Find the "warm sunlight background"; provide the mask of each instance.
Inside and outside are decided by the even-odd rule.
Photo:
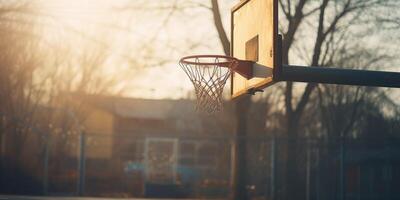
[[[193,96],[193,87],[178,65],[179,58],[185,55],[194,54],[223,54],[214,26],[210,10],[197,5],[206,2],[202,1],[177,1],[171,0],[159,1],[97,0],[39,0],[38,7],[43,16],[42,23],[46,42],[55,45],[72,48],[76,54],[98,49],[105,50],[107,55],[107,63],[104,67],[104,73],[109,77],[116,77],[120,82],[115,86],[117,92],[126,96],[150,98],[182,98]],[[220,2],[220,8],[225,27],[229,34],[230,9],[237,1],[225,0]],[[378,43],[386,44],[391,42],[389,37],[381,37],[374,35],[372,39],[367,37],[359,43],[372,44],[375,49]],[[174,3],[186,9],[169,10],[164,8]],[[384,66],[390,70],[397,71],[398,67],[390,66]],[[300,56],[296,64],[306,64]],[[82,46],[92,46],[89,50]],[[225,92],[230,90],[225,88]]]
[[[217,34],[213,26],[211,15],[207,9],[199,8],[190,11],[191,18],[187,18],[187,11],[178,11],[174,14],[157,9],[164,4],[171,4],[171,1],[134,1],[118,0],[114,1],[106,0],[42,0],[39,5],[40,11],[46,16],[44,20],[44,30],[47,42],[51,44],[76,44],[70,47],[76,49],[76,53],[83,51],[78,44],[83,43],[106,49],[110,57],[106,71],[110,76],[129,71],[130,77],[121,81],[117,89],[124,95],[137,97],[154,98],[179,98],[191,96],[192,86],[178,65],[178,60],[182,55],[197,53],[222,53]],[[221,11],[226,12],[234,1],[227,1],[225,4],[221,3]],[[229,13],[223,13],[224,21],[228,26],[229,20]],[[198,41],[205,41],[199,45]]]
[[[236,101],[229,98],[229,85],[225,89],[224,111],[210,115],[196,105],[192,84],[177,62],[182,56],[197,54],[224,54],[216,27],[230,35],[230,10],[238,0],[0,0],[0,200],[5,194],[33,195],[36,200],[43,194],[47,200],[60,196],[119,198],[176,198],[247,199],[234,197],[237,192],[251,199],[318,199],[322,197],[361,198],[400,197],[400,193],[390,187],[400,185],[400,177],[387,177],[388,173],[400,175],[400,120],[399,89],[318,84],[281,82],[254,96]],[[374,70],[400,71],[400,35],[400,0],[281,0],[280,30],[285,36],[284,52],[289,58],[286,63]],[[368,192],[374,184],[385,191]],[[214,15],[218,3],[222,19]],[[296,14],[292,17],[290,12],[296,8]],[[226,48],[229,44],[228,40],[223,40]],[[350,188],[348,183],[358,183]]]

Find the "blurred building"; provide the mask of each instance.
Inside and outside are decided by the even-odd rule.
[[[203,115],[195,111],[195,100],[160,100],[125,98],[109,96],[73,94],[62,98],[51,107],[39,107],[31,127],[19,119],[15,118],[5,119],[11,122],[26,125],[26,131],[17,130],[2,133],[0,183],[0,192],[6,193],[25,194],[107,196],[112,197],[158,197],[223,198],[228,197],[231,171],[233,135],[235,130],[234,105],[226,103],[224,112],[216,116]],[[394,139],[370,140],[355,139],[344,142],[341,140],[326,140],[322,138],[299,138],[300,146],[298,153],[303,162],[298,166],[304,181],[301,186],[310,199],[335,199],[341,194],[348,199],[399,199],[399,193],[396,189],[400,179],[400,156],[399,141]],[[283,126],[275,126],[283,123],[281,115],[270,115],[267,125],[265,112],[259,112],[271,108],[264,102],[253,102],[248,113],[248,133],[251,137],[246,138],[246,179],[249,195],[255,197],[269,196],[275,188],[280,188],[284,185],[286,158],[286,137],[268,137],[271,132],[278,133]],[[285,191],[276,189],[276,193]]]
[[[230,159],[230,149],[228,140],[233,132],[234,128],[233,124],[232,105],[225,105],[225,112],[218,116],[204,115],[195,111],[195,100],[161,100],[139,99],[103,96],[85,96],[80,98],[84,101],[86,116],[82,123],[86,139],[85,157],[86,163],[87,189],[88,193],[92,184],[94,192],[103,187],[110,187],[109,183],[110,179],[131,177],[127,186],[134,188],[135,196],[154,196],[158,194],[162,196],[183,196],[194,187],[204,184],[221,186],[227,190],[229,185],[228,181],[230,173],[229,169]],[[120,176],[116,176],[119,172]]]

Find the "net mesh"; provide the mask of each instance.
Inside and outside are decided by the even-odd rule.
[[[223,101],[222,97],[223,89],[225,85],[227,80],[232,72],[232,68],[237,60],[225,58],[211,57],[207,58],[193,58],[192,62],[180,62],[181,67],[188,76],[194,86],[197,100],[196,110],[210,114],[213,114],[222,111],[223,107]],[[204,63],[204,59],[207,59],[206,63]]]

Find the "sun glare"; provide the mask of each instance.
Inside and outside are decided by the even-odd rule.
[[[41,0],[40,3],[40,10],[49,20],[50,25],[46,25],[46,32],[50,33],[55,33],[63,29],[70,29],[79,30],[96,27],[99,23],[107,19],[107,12],[111,6],[107,6],[111,1],[99,0]]]
[[[47,14],[52,17],[56,19],[76,25],[83,25],[84,23],[97,18],[101,16],[102,12],[103,14],[105,10],[104,1],[100,0],[96,1],[90,0],[46,0],[42,2],[42,10]]]

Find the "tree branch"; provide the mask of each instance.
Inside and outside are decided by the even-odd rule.
[[[296,107],[296,110],[294,112],[295,116],[299,118],[303,112],[307,104],[312,93],[312,92],[317,85],[318,84],[312,83],[308,83],[300,100]]]
[[[324,25],[325,11],[328,4],[329,0],[323,0],[323,1],[320,7],[320,12],[318,24],[317,35],[314,47],[313,56],[311,65],[314,66],[318,66],[321,52],[322,45],[325,39],[324,30]]]
[[[284,3],[283,5],[283,0],[280,0],[278,1],[281,8],[288,21],[290,21],[292,17],[290,11],[290,9],[289,4],[288,7],[289,7],[288,10],[288,12],[286,9]],[[287,2],[290,3],[290,1]]]
[[[289,60],[287,55],[292,44],[293,44],[295,35],[299,26],[303,20],[304,15],[303,14],[303,9],[307,1],[308,0],[300,0],[296,7],[294,16],[289,21],[288,28],[287,32],[282,35],[284,35],[283,42],[283,48],[282,52],[283,56],[283,64],[288,64]]]
[[[293,111],[292,102],[292,98],[293,86],[293,82],[286,82],[285,99],[285,105],[287,114],[291,115]]]
[[[219,9],[218,1],[216,0],[211,0],[213,17],[214,19],[214,24],[217,30],[221,43],[222,44],[225,55],[230,55],[230,43],[224,28],[221,19],[221,15]]]

